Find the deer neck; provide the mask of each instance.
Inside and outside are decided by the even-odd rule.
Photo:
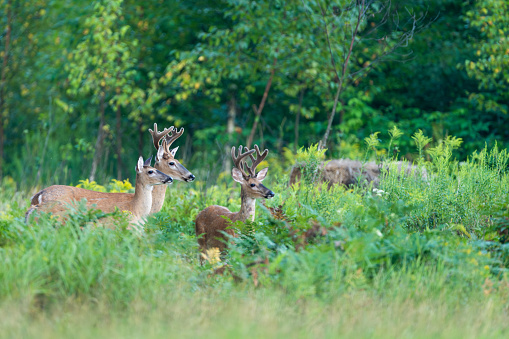
[[[238,220],[246,221],[247,220],[254,221],[255,216],[255,212],[256,202],[255,198],[249,197],[245,191],[243,187],[241,190],[241,208],[239,212],[238,213]]]
[[[142,184],[137,176],[136,180],[135,191],[134,196],[132,202],[132,213],[137,217],[142,217],[146,216],[150,213],[152,204],[152,196],[153,186],[149,185]]]
[[[165,198],[165,194],[168,186],[166,185],[155,185],[157,186],[153,186],[152,197],[152,204],[150,212],[150,214],[159,212],[162,208]]]
[[[165,185],[157,185],[153,187],[152,198],[152,204],[150,212],[150,214],[159,212],[161,210],[164,203],[166,191],[168,187],[165,183]],[[155,162],[157,163],[153,166],[157,169],[161,171],[161,167],[159,162]]]

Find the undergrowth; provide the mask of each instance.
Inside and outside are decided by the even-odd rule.
[[[279,171],[269,172],[265,185],[277,193],[274,199],[257,202],[256,221],[233,224],[240,236],[230,239],[228,254],[221,258],[212,251],[203,267],[199,264],[194,225],[195,216],[206,206],[218,204],[237,212],[240,208],[240,190],[227,175],[220,175],[215,185],[207,187],[203,181],[170,187],[162,211],[149,217],[142,236],[126,230],[127,221],[121,212],[110,215],[118,226],[114,229],[99,226],[102,215],[78,204],[70,211],[65,225],[47,215],[42,215],[35,226],[24,225],[24,217],[29,195],[17,193],[8,180],[2,183],[0,225],[0,311],[19,303],[21,324],[35,313],[54,321],[61,309],[79,309],[96,306],[123,317],[141,319],[143,312],[133,311],[136,307],[170,313],[178,319],[184,314],[191,321],[223,334],[212,322],[202,322],[210,315],[214,320],[222,314],[237,319],[242,312],[235,305],[263,309],[264,300],[269,300],[273,311],[265,310],[273,317],[285,319],[284,314],[273,310],[280,308],[287,310],[304,309],[314,314],[314,324],[331,325],[323,310],[346,302],[359,306],[358,300],[367,300],[374,305],[393,305],[395,313],[410,321],[404,314],[412,311],[406,307],[441,307],[455,313],[462,306],[471,312],[462,316],[475,321],[475,309],[488,309],[487,302],[499,312],[498,317],[507,324],[509,243],[508,153],[496,147],[475,152],[466,163],[458,163],[453,156],[459,140],[450,138],[434,148],[425,149],[426,136],[418,134],[415,139],[421,156],[412,175],[405,175],[383,154],[396,154],[398,130],[392,130],[388,151],[379,152],[381,143],[370,138],[368,150],[377,154],[378,160],[388,164],[377,189],[367,185],[347,188],[325,183],[319,185],[313,180],[324,153],[315,146],[299,152],[299,161],[307,164],[309,169],[300,185],[288,188],[288,176]],[[117,182],[103,188],[110,191],[129,189],[127,183]],[[157,311],[146,311],[153,319],[160,319]],[[17,334],[18,327],[11,324],[9,333]],[[477,335],[489,334],[479,325]],[[260,318],[257,312],[246,323]],[[205,334],[197,330],[189,336]],[[340,329],[332,326],[334,333],[341,333]],[[365,309],[358,312],[374,316]],[[431,158],[430,162],[424,161],[427,153]],[[196,308],[193,314],[186,306]],[[282,334],[297,334],[290,330]]]

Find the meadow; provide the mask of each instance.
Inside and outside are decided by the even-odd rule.
[[[309,338],[509,338],[509,168],[508,164],[509,116],[509,2],[505,0],[434,0],[234,1],[92,0],[0,0],[0,301],[0,338],[197,338],[282,337]],[[162,140],[163,148],[197,177],[193,182],[175,182],[168,188],[162,209],[147,218],[143,232],[130,231],[129,213],[89,210],[84,202],[70,206],[64,223],[52,214],[41,214],[36,222],[24,223],[32,194],[53,184],[70,185],[105,192],[133,192],[136,160],[155,155]],[[256,220],[230,224],[239,236],[228,240],[226,253],[211,250],[200,257],[194,222],[199,212],[214,203],[238,212],[241,205],[240,186],[233,180],[230,150],[240,144],[252,148],[255,144],[271,152],[258,168],[270,167],[264,183],[276,196],[256,202]],[[328,186],[321,168],[344,158],[379,172],[375,183],[366,175],[354,180],[352,186]],[[299,166],[302,175],[298,185],[289,186],[292,166]],[[396,161],[410,160],[416,171],[402,174]],[[131,210],[145,215],[148,199]],[[174,127],[164,140],[159,132]]]
[[[507,151],[493,147],[474,152],[465,163],[455,161],[454,153],[459,145],[453,137],[427,151],[429,161],[422,157],[415,163],[426,168],[427,178],[417,175],[405,176],[395,170],[383,171],[379,188],[361,182],[355,187],[328,187],[313,181],[325,154],[315,147],[300,150],[294,157],[306,166],[300,184],[288,188],[288,170],[275,155],[268,158],[269,172],[265,185],[277,193],[274,199],[258,201],[256,221],[232,224],[240,236],[232,239],[226,256],[209,251],[204,266],[200,265],[193,222],[198,212],[212,204],[224,205],[234,212],[240,208],[240,189],[227,173],[220,174],[212,185],[198,176],[197,182],[173,184],[168,191],[163,209],[148,218],[143,236],[126,229],[128,222],[124,213],[112,213],[118,227],[114,229],[100,227],[101,212],[86,209],[83,203],[72,205],[65,225],[50,215],[42,215],[37,224],[25,225],[24,217],[31,191],[17,191],[15,181],[2,180],[0,203],[0,337],[75,338],[104,337],[114,338],[203,337],[237,338],[241,337],[470,338],[503,338],[509,334],[509,288],[508,265],[509,181]],[[102,186],[84,179],[81,187],[112,191],[128,191],[133,188],[129,182],[113,181]],[[369,137],[367,154],[383,155]]]

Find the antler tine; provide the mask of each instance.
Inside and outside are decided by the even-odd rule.
[[[260,151],[258,145],[254,145],[255,149],[253,151],[257,150],[256,151],[257,156],[256,158],[251,154],[250,153],[250,157],[252,161],[252,164],[249,168],[247,165],[247,171],[248,169],[250,175],[252,178],[256,177],[256,167],[264,160],[268,153],[268,149],[265,149],[263,153],[260,153]]]
[[[150,134],[151,133],[154,145],[155,148],[158,149],[160,144],[161,139],[167,135],[169,133],[173,131],[174,127],[172,125],[170,128],[166,128],[162,131],[160,133],[157,129],[157,123],[154,123],[154,130],[150,129],[149,130]]]
[[[252,156],[250,155],[256,151],[254,150],[250,150],[246,148],[246,152],[242,153],[243,146],[241,144],[238,149],[239,150],[238,154],[240,155],[236,156],[235,147],[232,147],[231,154],[234,164],[234,166],[242,172],[245,177],[248,177],[249,175],[245,170],[246,165],[243,159],[248,156]]]
[[[182,127],[178,133],[176,127],[173,131],[172,130],[170,134],[166,135],[165,142],[166,140],[166,152],[170,153],[170,149],[169,149],[172,143],[180,137],[184,132],[184,128]],[[173,133],[174,131],[175,133],[175,134]]]

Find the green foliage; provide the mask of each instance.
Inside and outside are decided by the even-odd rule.
[[[509,83],[509,72],[506,65],[509,61],[509,42],[508,38],[509,30],[509,6],[507,2],[502,0],[496,0],[494,1],[480,1],[476,2],[474,7],[466,13],[465,20],[467,24],[479,31],[480,39],[473,47],[477,49],[475,54],[478,58],[474,61],[470,60],[465,60],[465,68],[470,76],[479,80],[479,85],[481,89],[501,89],[499,95],[505,99],[509,98],[506,89]],[[503,113],[507,113],[507,105],[496,105]]]
[[[416,168],[413,175],[405,176],[401,174],[396,165],[391,166],[381,182],[381,189],[386,193],[382,195],[385,200],[394,202],[402,200],[412,208],[408,215],[406,226],[412,229],[424,230],[437,228],[450,230],[461,229],[465,236],[485,239],[493,221],[491,215],[496,211],[507,195],[506,189],[509,178],[507,174],[507,164],[509,157],[506,150],[501,151],[496,147],[490,150],[486,148],[479,152],[475,152],[468,161],[460,164],[452,160],[452,149],[460,142],[453,138],[434,149],[430,149],[434,161],[427,167],[430,171],[424,178],[421,172],[423,169]]]
[[[429,138],[425,136],[421,130],[418,130],[412,137],[417,147],[419,154],[419,159],[423,159],[423,153],[424,147],[432,141],[432,138]]]
[[[15,243],[22,244],[0,248],[0,254],[3,264],[3,268],[0,273],[0,294],[12,298],[23,298],[35,295],[42,305],[71,297],[90,301],[99,298],[120,306],[124,303],[128,304],[133,298],[143,295],[149,296],[155,292],[154,287],[167,282],[168,273],[171,269],[171,258],[158,256],[144,244],[145,240],[139,239],[129,231],[115,232],[99,227],[83,227],[84,223],[94,222],[96,215],[84,214],[83,205],[72,213],[64,226],[60,226],[53,218],[43,216],[39,220],[37,226],[28,229],[17,221],[11,226],[21,230]]]
[[[170,188],[162,211],[147,219],[144,236],[127,230],[128,220],[123,213],[105,214],[96,210],[87,210],[83,203],[72,206],[64,224],[48,215],[41,215],[37,224],[27,227],[23,221],[27,197],[12,202],[0,216],[0,259],[4,264],[0,273],[0,304],[23,301],[30,306],[20,314],[59,314],[70,302],[79,305],[101,305],[111,313],[130,316],[133,307],[159,308],[171,301],[172,309],[192,305],[194,315],[206,301],[217,311],[257,295],[284,295],[284,302],[323,305],[315,311],[323,317],[323,308],[355,295],[364,294],[384,302],[385,307],[399,303],[439,302],[448,305],[493,304],[493,300],[504,304],[508,301],[506,272],[509,255],[507,244],[507,194],[509,157],[506,150],[486,148],[473,154],[466,163],[459,165],[450,154],[457,152],[458,138],[447,138],[430,164],[420,162],[421,167],[427,164],[427,174],[422,178],[418,168],[406,175],[393,164],[381,179],[380,189],[372,192],[360,186],[353,189],[302,182],[297,189],[287,187],[287,178],[276,176],[269,185],[277,195],[272,199],[258,203],[255,222],[238,222],[232,225],[239,236],[231,239],[228,254],[222,258],[211,249],[206,265],[200,266],[194,228],[194,219],[200,210],[213,204],[223,205],[236,212],[240,207],[239,189],[228,176],[220,176],[215,185],[208,186],[202,181]],[[314,146],[299,151],[299,160],[312,167],[324,160],[324,151]],[[4,183],[6,194],[0,197],[5,207],[15,189],[11,180]],[[93,185],[85,179],[82,184]],[[223,269],[223,275],[214,274]]]
[[[380,15],[381,2],[370,2],[354,43],[348,67],[343,69],[360,3],[303,1],[268,2],[191,0],[161,7],[161,1],[116,0],[84,1],[0,1],[0,64],[0,312],[2,337],[119,336],[159,337],[182,330],[183,336],[330,337],[371,337],[382,332],[389,337],[447,333],[451,336],[495,337],[507,332],[508,200],[509,177],[507,94],[507,3],[501,0],[468,2],[457,0],[414,2],[393,1],[390,16]],[[124,213],[107,214],[73,204],[65,224],[46,214],[36,225],[24,225],[24,216],[31,193],[52,184],[79,183],[78,187],[109,192],[131,192],[135,173],[109,181],[117,171],[131,167],[138,155],[154,151],[147,130],[154,123],[186,127],[179,154],[198,179],[191,184],[177,183],[169,190],[162,211],[148,218],[143,237],[128,231]],[[272,172],[265,182],[277,194],[273,199],[257,203],[256,221],[232,225],[238,233],[223,261],[211,251],[208,264],[200,267],[193,220],[204,207],[217,204],[238,212],[240,205],[239,189],[223,166],[225,144],[245,141],[254,120],[253,105],[259,103],[273,71],[273,79],[254,142],[271,150],[268,160]],[[326,158],[376,158],[386,166],[377,189],[318,186],[317,179]],[[99,181],[84,180],[96,150],[94,133],[103,112],[104,153],[98,163]],[[322,138],[343,70],[345,84],[325,154],[314,142]],[[390,52],[409,31],[405,20],[427,14],[431,19],[407,41],[412,55]],[[295,161],[303,166],[303,179],[298,187],[288,187],[286,171]],[[390,160],[419,159],[410,174]],[[223,133],[231,106],[236,110],[233,133]],[[375,132],[388,129],[388,136]]]
[[[325,153],[327,149],[322,149],[318,148],[318,144],[314,144],[305,149],[303,147],[298,150],[295,159],[297,163],[301,165],[302,174],[304,182],[308,184],[312,184],[320,178],[321,173],[323,169],[323,161],[325,157]]]
[[[262,130],[256,132],[254,141],[279,154],[285,147],[294,151],[312,144],[322,138],[338,84],[338,77],[330,63],[333,59],[340,76],[359,8],[343,1],[303,3],[299,1],[254,4],[248,1],[224,1],[193,0],[162,8],[157,0],[148,2],[111,0],[63,2],[59,0],[5,1],[0,4],[2,27],[11,26],[10,41],[5,33],[0,36],[0,61],[6,64],[0,86],[1,135],[0,150],[0,172],[11,177],[25,190],[33,185],[72,184],[88,175],[96,149],[98,133],[103,133],[104,150],[100,159],[96,157],[98,180],[134,178],[131,164],[136,152],[146,155],[152,148],[147,130],[155,121],[164,126],[186,126],[186,151],[180,153],[189,167],[214,166],[225,145],[246,140],[254,120],[253,104],[259,104],[273,69],[274,76],[261,119]],[[383,16],[383,6],[376,2],[367,2],[366,19],[361,21],[344,78],[345,89],[340,98],[328,145],[328,156],[364,158],[363,140],[375,131],[396,127],[410,133],[397,139],[397,148],[390,141],[387,154],[377,153],[378,158],[416,158],[411,133],[418,130],[438,141],[454,134],[465,142],[456,155],[462,161],[476,149],[498,142],[503,148],[507,139],[507,101],[504,84],[507,40],[504,35],[506,4],[502,1],[463,2],[458,0],[434,1],[394,4],[390,16]],[[409,30],[401,25],[410,17],[423,18],[403,53],[390,53]],[[232,101],[236,109],[233,134],[224,133],[229,108]],[[97,129],[104,111],[104,125]],[[385,19],[398,17],[399,24]]]

